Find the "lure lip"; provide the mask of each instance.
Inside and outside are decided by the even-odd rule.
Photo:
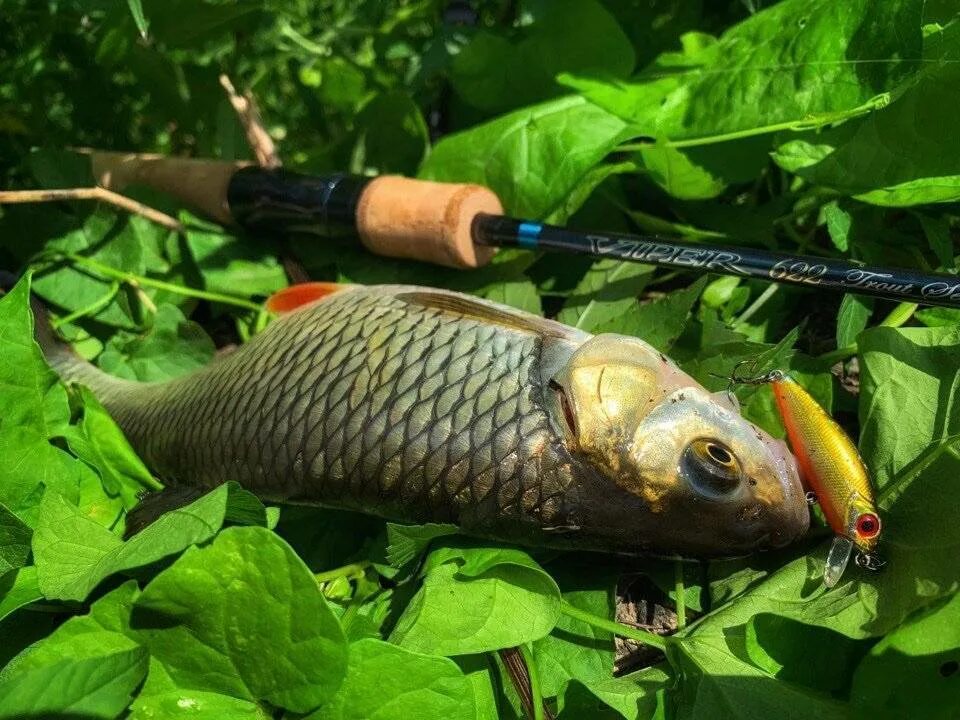
[[[848,538],[842,535],[836,535],[828,552],[823,574],[823,583],[828,588],[833,588],[840,580],[849,562],[855,544]]]

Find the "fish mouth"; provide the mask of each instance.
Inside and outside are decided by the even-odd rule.
[[[766,508],[771,522],[771,536],[769,540],[771,547],[783,547],[797,540],[807,532],[810,522],[810,515],[805,491],[801,482],[796,460],[784,441],[775,439],[767,435],[763,440],[773,460],[773,465],[783,496],[782,502],[773,507]]]

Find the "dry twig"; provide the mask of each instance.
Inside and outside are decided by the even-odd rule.
[[[179,221],[169,215],[123,195],[101,187],[82,188],[8,191],[0,191],[0,204],[51,202],[70,200],[92,200],[104,202],[131,213],[141,216],[166,228],[178,232],[183,232],[183,226]]]
[[[249,145],[253,151],[259,165],[264,168],[279,168],[282,164],[272,139],[264,127],[254,96],[248,91],[241,96],[237,91],[227,75],[222,74],[219,79],[220,83],[226,91],[228,98],[236,112],[245,131]]]

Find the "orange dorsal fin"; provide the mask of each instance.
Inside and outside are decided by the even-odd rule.
[[[265,306],[268,311],[282,314],[287,313],[350,287],[352,285],[330,282],[308,282],[292,285],[278,291],[268,298]]]

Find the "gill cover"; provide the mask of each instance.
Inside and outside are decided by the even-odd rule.
[[[642,341],[622,336],[602,334],[594,337],[584,343],[574,352],[565,366],[554,377],[554,385],[563,390],[560,400],[570,406],[564,411],[570,435],[577,448],[613,473],[621,472],[625,451],[632,440],[633,431],[652,409],[674,388],[695,382],[664,356]]]

